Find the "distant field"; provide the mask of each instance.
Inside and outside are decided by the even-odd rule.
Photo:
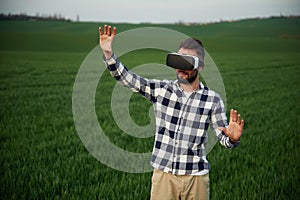
[[[10,21],[0,21],[0,178],[0,187],[1,199],[113,199],[122,200],[149,199],[152,173],[132,174],[118,171],[110,168],[97,161],[85,148],[76,132],[72,112],[72,91],[77,72],[86,55],[98,44],[98,26],[105,23],[32,22]],[[248,20],[231,23],[224,23],[201,26],[133,24],[115,24],[119,32],[134,28],[149,26],[164,27],[179,31],[189,36],[201,38],[219,68],[226,88],[227,110],[233,107],[239,110],[246,122],[241,145],[233,151],[226,150],[217,144],[208,156],[211,166],[210,178],[211,200],[286,199],[298,199],[300,195],[300,156],[300,108],[299,104],[300,96],[300,18],[282,19]],[[106,71],[99,84],[96,95],[96,111],[99,122],[113,143],[126,150],[136,152],[151,152],[154,138],[140,139],[125,135],[114,122],[110,106],[110,96],[115,82]],[[164,63],[164,52],[152,49],[131,52],[121,57],[122,62],[130,68],[142,64],[152,62]],[[148,113],[149,103],[137,95],[131,98],[130,113],[137,124],[146,125],[149,121]],[[101,62],[101,53],[98,60]]]

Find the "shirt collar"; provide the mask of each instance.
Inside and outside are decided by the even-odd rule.
[[[192,92],[196,92],[196,93],[201,91],[204,87],[203,83],[200,81],[199,82],[199,86],[197,90]],[[176,81],[175,79],[175,83],[174,81],[175,85],[179,88],[179,90],[183,92],[183,90],[180,86],[177,79]]]

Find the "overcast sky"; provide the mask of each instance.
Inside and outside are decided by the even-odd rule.
[[[76,20],[77,14],[80,18],[80,21],[88,21],[125,22],[138,23],[142,22],[163,23],[171,23],[180,21],[187,22],[210,22],[222,20],[240,19],[252,17],[263,17],[283,15],[300,15],[300,0],[106,0],[108,1],[100,0],[0,0],[0,12],[6,14],[10,13],[14,14],[25,13],[29,15],[60,14],[66,18]]]

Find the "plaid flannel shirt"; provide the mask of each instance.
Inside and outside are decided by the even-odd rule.
[[[156,120],[156,131],[151,163],[153,167],[168,173],[180,175],[197,173],[203,170],[209,170],[209,164],[206,155],[205,146],[208,140],[208,129],[210,125],[220,142],[225,148],[232,148],[237,146],[239,142],[233,144],[229,139],[222,131],[218,130],[218,127],[224,127],[228,125],[226,114],[223,102],[220,96],[215,92],[206,87],[201,82],[198,90],[194,92],[187,98],[177,81],[148,79],[141,77],[129,70],[114,56],[117,64],[107,65],[111,74],[119,83],[135,92],[139,93],[154,104],[154,108]]]

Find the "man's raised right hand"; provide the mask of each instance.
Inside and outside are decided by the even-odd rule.
[[[106,58],[107,59],[111,58],[113,54],[112,45],[112,43],[116,34],[116,27],[113,27],[113,28],[110,26],[104,25],[104,32],[102,31],[102,27],[99,27],[99,43],[101,50],[102,48],[103,53]]]

